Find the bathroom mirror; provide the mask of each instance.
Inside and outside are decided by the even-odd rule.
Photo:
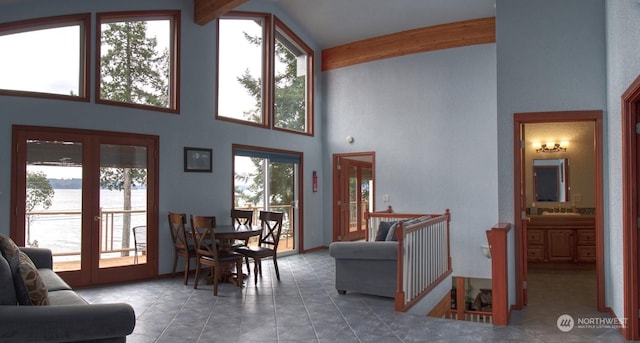
[[[570,188],[568,178],[568,159],[533,159],[533,181],[535,201],[540,202],[567,202],[569,198],[569,192]]]

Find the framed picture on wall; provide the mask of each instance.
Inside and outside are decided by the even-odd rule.
[[[184,172],[212,172],[212,149],[201,148],[185,147],[184,150]]]

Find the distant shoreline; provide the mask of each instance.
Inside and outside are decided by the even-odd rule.
[[[80,178],[65,179],[49,178],[48,180],[54,190],[57,189],[82,189],[82,179]],[[134,186],[132,189],[145,189],[145,187]]]

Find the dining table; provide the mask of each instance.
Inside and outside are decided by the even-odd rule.
[[[220,242],[219,250],[227,252],[231,252],[233,244],[233,241],[237,240],[244,241],[254,236],[259,236],[262,231],[262,226],[254,226],[231,224],[227,225],[218,225],[214,227],[215,238]],[[242,271],[237,271],[238,274],[233,273],[230,266],[221,270],[221,281],[229,282],[236,285],[247,277]],[[241,276],[242,277],[236,277],[236,275]]]
[[[259,226],[237,225],[231,224],[226,225],[215,225],[214,230],[215,238],[220,241],[220,250],[224,250],[229,251],[231,248],[233,240],[245,240],[251,237],[255,236],[259,236],[262,230],[263,229]]]

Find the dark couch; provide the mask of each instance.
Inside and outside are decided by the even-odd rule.
[[[30,260],[37,269],[37,273],[32,270],[28,277],[37,278],[36,284],[43,285],[45,289],[27,291],[27,301],[32,296],[33,301],[42,305],[24,304],[24,285],[13,278],[26,278],[16,273],[16,261],[11,253],[5,253],[8,237],[0,234],[0,250],[2,254],[0,262],[0,342],[126,342],[126,336],[133,332],[135,324],[135,313],[131,306],[123,303],[109,304],[89,304],[81,297],[52,270],[52,255],[50,250],[39,248],[18,248],[29,257],[19,256],[23,263],[28,265]]]

